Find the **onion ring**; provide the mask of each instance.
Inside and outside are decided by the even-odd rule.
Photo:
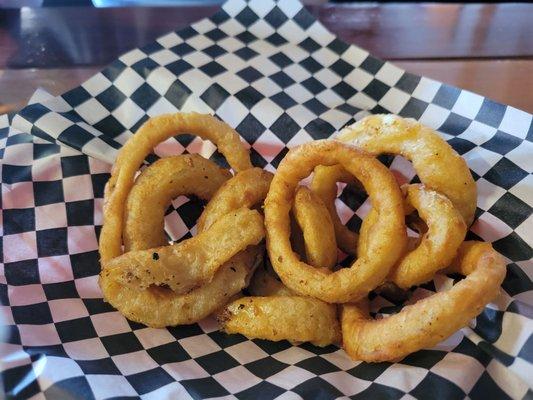
[[[130,251],[103,264],[103,275],[122,284],[144,289],[152,285],[160,286],[165,284],[177,294],[182,294],[211,281],[214,275],[222,265],[232,257],[249,246],[258,244],[264,237],[263,219],[258,211],[244,207],[224,215],[207,230],[179,243],[145,250]]]
[[[424,233],[417,247],[405,255],[387,278],[401,288],[406,289],[412,286],[421,284],[431,280],[435,272],[449,265],[457,255],[457,250],[463,241],[467,230],[464,220],[448,198],[438,193],[427,189],[420,184],[406,186],[406,201],[416,209],[419,215],[428,227],[428,231]]]
[[[275,296],[271,297],[244,297],[234,301],[225,307],[223,311],[218,314],[217,318],[223,330],[227,333],[239,333],[249,338],[257,338],[275,341],[288,339],[292,342],[310,342],[318,346],[325,346],[333,343],[337,343],[341,341],[340,329],[335,306],[326,303],[315,299],[296,296]]]
[[[301,224],[302,228],[291,218],[291,241],[299,247],[301,252],[300,256],[305,255],[306,249],[311,247],[310,252],[316,256],[308,259],[309,264],[315,267],[328,267],[323,260],[335,258],[330,268],[334,266],[337,254],[333,228],[331,218],[323,217],[328,215],[327,209],[313,193],[304,187],[300,186],[297,190],[293,207],[293,211],[299,209],[298,213],[303,214]],[[263,268],[258,268],[252,277],[248,291],[254,296],[297,296],[297,294],[285,286],[277,276],[271,265],[267,258]],[[321,237],[321,232],[324,232],[324,237]]]
[[[469,169],[464,159],[457,154],[453,148],[434,131],[412,119],[406,119],[393,115],[370,115],[340,131],[336,139],[350,144],[376,155],[385,153],[390,154],[401,155],[411,161],[420,179],[428,188],[441,193],[448,197],[461,214],[468,226],[472,223],[476,209],[477,189]]]
[[[284,283],[292,290],[300,294],[314,297],[330,303],[354,301],[366,295],[383,281],[394,264],[402,254],[407,240],[404,218],[401,192],[393,176],[387,168],[374,158],[354,148],[332,140],[320,140],[302,145],[289,151],[278,167],[265,202],[265,223],[267,231],[267,248],[273,267]],[[289,215],[298,182],[310,174],[317,165],[335,165],[340,164],[361,182],[371,198],[373,206],[379,213],[378,221],[373,225],[367,254],[357,259],[351,267],[332,272],[325,268],[315,268],[299,260],[297,254],[292,251],[289,235],[290,231]]]
[[[128,319],[154,328],[158,328],[195,323],[205,318],[230,300],[237,293],[248,284],[250,274],[263,259],[263,251],[262,246],[252,246],[232,258],[220,268],[211,282],[183,295],[176,295],[172,290],[156,287],[151,287],[145,290],[140,290],[123,285],[101,274],[99,283],[105,298]]]
[[[316,166],[311,184],[311,190],[319,196],[327,208],[334,226],[336,240],[339,248],[344,252],[351,255],[355,255],[358,239],[358,235],[343,224],[338,215],[335,205],[335,201],[337,197],[337,182],[343,182],[349,184],[358,184],[358,181],[351,175],[340,165],[332,166]]]
[[[445,339],[459,329],[467,325],[469,321],[480,313],[486,304],[496,296],[506,273],[505,263],[499,254],[493,250],[491,244],[478,242],[465,242],[461,247],[450,269],[468,276],[447,291],[438,293],[405,307],[397,314],[378,320],[369,319],[366,300],[358,304],[344,305],[341,317],[344,350],[354,359],[370,362],[398,360],[417,350],[433,346]]]
[[[163,158],[155,162],[145,169],[136,180],[127,198],[125,210],[125,217],[123,238],[125,252],[140,250],[162,246],[168,243],[164,233],[164,214],[171,200],[181,195],[194,195],[203,200],[209,200],[224,182],[232,176],[230,172],[211,161],[197,155],[191,154]],[[144,223],[136,223],[141,220]]]
[[[306,187],[300,186],[296,191],[294,202],[292,210],[296,221],[302,232],[306,258],[307,263],[317,267],[322,267],[330,269],[336,265],[337,257],[337,245],[335,239],[335,233],[332,220],[327,209],[320,199]]]
[[[110,179],[106,185],[104,195],[105,199],[103,211],[104,223],[100,235],[99,251],[101,260],[105,262],[121,254],[124,208],[127,197],[133,185],[135,174],[145,158],[157,144],[173,136],[184,134],[195,134],[203,139],[212,141],[226,158],[230,166],[236,171],[252,168],[249,153],[242,145],[238,133],[228,125],[212,116],[194,113],[178,113],[163,115],[149,119],[141,127],[125,144],[120,151],[112,170]]]
[[[431,280],[435,272],[448,266],[455,257],[458,249],[465,237],[467,228],[462,217],[448,198],[438,193],[428,189],[422,184],[403,185],[402,189],[405,194],[406,212],[416,208],[420,217],[426,224],[428,228],[417,241],[419,241],[415,248],[409,251],[400,259],[386,279],[404,290],[413,286],[421,284]],[[363,222],[360,232],[359,255],[364,254],[369,241],[369,237],[372,225],[376,219],[376,214],[372,209]]]

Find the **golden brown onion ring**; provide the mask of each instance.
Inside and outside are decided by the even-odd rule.
[[[280,164],[272,182],[265,204],[265,221],[267,232],[267,248],[273,266],[285,285],[299,294],[315,297],[327,302],[347,302],[362,298],[383,281],[394,264],[402,254],[407,240],[404,218],[401,192],[392,174],[378,160],[354,148],[333,140],[320,140],[302,145],[289,151]],[[369,237],[368,250],[364,257],[357,259],[351,267],[332,272],[325,268],[315,268],[299,260],[299,256],[292,251],[290,240],[290,221],[289,216],[298,182],[310,174],[317,165],[335,165],[340,164],[360,181],[369,194],[373,207],[380,213],[376,223],[372,225],[372,233]]]
[[[416,247],[407,251],[392,270],[387,279],[403,290],[426,282],[432,279],[435,273],[449,265],[455,257],[458,249],[465,237],[467,228],[462,217],[448,198],[438,193],[428,189],[423,184],[414,184],[405,186],[401,187],[405,194],[406,211],[413,209],[417,211],[422,221],[427,225],[427,229],[417,241]],[[372,209],[363,222],[360,232],[359,255],[364,254],[371,234],[372,226],[377,216]]]
[[[343,129],[339,134],[336,139],[350,144],[376,155],[385,153],[390,154],[401,155],[411,161],[421,181],[429,188],[443,194],[449,198],[462,215],[467,225],[472,223],[476,209],[477,195],[476,185],[464,159],[457,154],[453,148],[434,131],[412,119],[406,119],[393,115],[371,115]]]
[[[455,257],[458,249],[465,237],[467,228],[463,219],[449,199],[439,193],[426,189],[424,185],[418,184],[406,186],[406,201],[416,209],[420,217],[427,225],[428,231],[423,234],[417,247],[404,256],[393,270],[388,279],[401,288],[406,289],[412,286],[421,284],[431,280],[437,271],[449,265]]]
[[[259,244],[264,238],[263,218],[258,211],[242,208],[224,215],[207,230],[202,232],[191,238],[176,244],[144,250],[131,251],[115,258],[103,264],[103,269],[107,278],[114,280],[124,285],[145,289],[152,285],[159,286],[163,285],[167,286],[177,294],[182,294],[211,281],[220,267],[232,257],[249,246]]]
[[[319,196],[327,208],[334,226],[336,240],[339,248],[344,252],[355,256],[358,239],[358,235],[343,224],[338,215],[335,205],[335,201],[337,197],[337,182],[341,182],[349,184],[359,184],[357,180],[351,175],[340,165],[332,166],[316,166],[311,185],[311,190]]]
[[[165,212],[172,200],[180,195],[194,195],[203,200],[209,200],[224,182],[232,176],[230,172],[211,161],[197,155],[180,155],[160,159],[146,168],[136,180],[127,198],[125,212],[124,232],[123,236],[125,252],[136,250],[140,250],[162,246],[168,244],[164,232],[164,218]]]
[[[310,342],[318,346],[325,346],[333,343],[337,343],[341,341],[340,329],[335,306],[310,298],[294,296],[274,296],[272,297],[244,297],[234,301],[224,308],[217,318],[223,330],[227,333],[239,333],[249,338],[257,338],[278,341],[288,339],[293,342]]]
[[[122,285],[116,281],[106,278],[106,271],[102,273],[99,283],[105,298],[128,319],[156,328],[195,323],[205,318],[230,300],[237,293],[248,284],[250,274],[263,259],[263,246],[252,246],[233,257],[221,267],[211,282],[182,295],[177,295],[169,289],[153,287],[143,290]]]
[[[336,265],[337,257],[337,245],[335,239],[335,234],[333,224],[330,215],[325,206],[320,199],[306,187],[300,186],[296,191],[295,199],[292,210],[294,217],[302,232],[307,263],[316,267],[322,267],[330,269]]]
[[[370,362],[398,360],[415,351],[433,346],[445,339],[459,329],[467,325],[469,321],[480,313],[486,304],[496,297],[506,272],[505,263],[499,254],[493,250],[491,244],[478,242],[465,242],[461,247],[451,267],[454,271],[468,276],[453,286],[450,290],[438,293],[403,308],[399,313],[380,320],[369,319],[366,300],[358,304],[344,305],[341,318],[344,350],[354,359]]]
[[[252,167],[248,150],[244,148],[236,131],[228,125],[212,116],[194,113],[178,113],[163,115],[149,119],[125,144],[120,151],[112,170],[110,179],[105,187],[104,222],[100,236],[99,250],[101,259],[104,263],[121,254],[124,210],[126,199],[133,185],[135,174],[148,154],[153,150],[156,145],[173,136],[184,134],[195,134],[203,139],[212,141],[226,158],[230,166],[236,171],[246,170]]]
[[[224,308],[219,314],[219,319],[222,323],[223,329],[228,333],[240,333],[250,338],[263,338],[268,337],[272,340],[287,340],[291,342],[310,341],[321,346],[338,343],[340,335],[340,327],[336,315],[336,306],[317,299],[307,297],[305,302],[298,300],[296,301],[299,307],[298,312],[284,313],[283,320],[283,329],[278,330],[279,322],[276,313],[270,310],[280,307],[291,307],[294,303],[283,300],[288,297],[302,298],[286,287],[265,264],[264,268],[258,268],[255,273],[248,288],[250,294],[258,297],[247,297],[254,302],[260,301],[261,309],[269,312],[255,315],[256,322],[251,328],[243,316],[234,316],[230,306]],[[306,337],[299,333],[295,333],[294,326],[302,326],[302,316],[313,316],[306,320],[303,327]],[[328,321],[329,327],[322,336],[321,321]],[[315,331],[314,337],[311,332]],[[275,339],[273,335],[275,331]]]

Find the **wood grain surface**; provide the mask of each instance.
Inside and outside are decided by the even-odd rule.
[[[347,42],[359,45],[378,57],[393,61],[406,70],[473,91],[503,103],[533,112],[532,84],[533,68],[533,43],[532,4],[387,4],[334,5],[330,4],[309,6],[310,11],[329,29]],[[125,51],[148,43],[166,32],[182,28],[215,12],[217,6],[188,6],[169,8],[109,8],[103,9],[78,7],[0,10],[0,113],[20,108],[37,87],[42,87],[54,94],[59,94],[79,84]]]

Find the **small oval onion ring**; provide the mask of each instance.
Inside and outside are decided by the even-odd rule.
[[[486,304],[496,297],[506,273],[505,263],[499,254],[493,250],[489,243],[473,242],[465,242],[461,247],[451,269],[468,276],[447,291],[438,293],[405,307],[398,313],[380,320],[369,319],[366,300],[358,304],[344,305],[341,318],[344,350],[354,359],[370,362],[398,360],[415,351],[433,346],[445,339],[459,329],[467,325],[469,321],[480,313]]]
[[[332,166],[316,166],[311,185],[311,190],[319,196],[327,208],[333,223],[338,247],[344,252],[351,255],[355,255],[358,239],[358,235],[343,224],[338,215],[335,205],[335,201],[337,197],[337,182],[341,182],[349,184],[358,184],[357,180],[351,175],[340,165]]]
[[[309,264],[315,267],[322,267],[331,268],[335,266],[337,254],[337,246],[335,242],[335,237],[331,220],[328,216],[328,210],[310,190],[302,186],[299,186],[294,201],[293,211],[298,208],[300,214],[304,214],[301,223],[302,228],[295,222],[291,218],[291,241],[297,241],[297,246],[301,248],[300,256],[305,254],[307,247],[315,257],[306,256]],[[284,285],[273,270],[269,260],[267,259],[263,267],[256,270],[248,287],[250,294],[254,296],[297,296],[297,294]],[[335,258],[332,265],[330,260],[334,254]],[[294,232],[297,238],[292,238]],[[328,243],[324,246],[322,242]]]
[[[285,285],[299,294],[314,297],[330,303],[354,301],[366,295],[383,281],[394,264],[402,254],[407,240],[401,192],[393,176],[388,169],[376,159],[354,148],[332,140],[320,140],[302,145],[289,151],[278,167],[265,202],[265,223],[267,231],[267,249],[273,266]],[[367,254],[357,259],[351,267],[332,272],[325,268],[315,268],[299,260],[298,255],[292,251],[290,240],[290,220],[289,216],[298,182],[309,175],[317,165],[335,165],[340,164],[360,181],[369,194],[374,208],[378,211],[379,217],[372,229]]]
[[[203,114],[191,113],[176,113],[163,115],[152,118],[145,122],[133,137],[129,139],[121,149],[112,170],[110,178],[105,188],[105,201],[103,210],[104,222],[100,235],[99,251],[101,260],[105,262],[121,254],[124,209],[127,197],[134,183],[135,174],[145,159],[156,145],[173,136],[184,134],[194,134],[205,140],[209,140],[214,143],[226,158],[230,166],[236,171],[246,170],[252,167],[248,150],[242,145],[238,133],[228,125],[212,116]]]
[[[400,259],[387,278],[387,280],[396,284],[399,288],[406,289],[426,282],[432,279],[435,273],[449,265],[455,257],[458,249],[465,237],[467,228],[462,217],[448,198],[438,193],[428,189],[422,184],[403,185],[402,189],[405,193],[406,209],[413,208],[417,210],[420,217],[426,224],[428,229],[419,239],[419,243],[415,248],[408,252]],[[371,235],[371,227],[376,215],[372,210],[365,219],[361,227],[359,253],[364,254],[368,241],[368,235]]]
[[[278,341],[288,339],[293,342],[310,342],[318,346],[323,346],[340,342],[341,338],[339,324],[337,318],[335,306],[311,298],[295,296],[273,296],[271,297],[244,297],[234,301],[224,308],[222,312],[218,314],[217,318],[223,330],[227,333],[239,333],[249,338],[257,338]]]
[[[322,267],[330,269],[336,265],[337,257],[337,247],[333,225],[330,215],[325,206],[320,199],[306,187],[300,186],[296,191],[294,203],[292,210],[296,221],[300,228],[303,234],[303,239],[307,263],[316,267]]]
[[[194,154],[189,154],[162,158],[145,169],[136,180],[127,198],[125,210],[123,239],[125,252],[140,250],[162,246],[168,244],[164,231],[164,214],[171,200],[181,195],[194,195],[203,200],[209,200],[224,182],[232,176],[230,172],[211,161]]]
[[[460,212],[468,226],[472,223],[477,203],[477,188],[465,160],[457,154],[453,148],[434,131],[412,119],[406,119],[393,115],[371,115],[341,130],[336,139],[350,144],[376,155],[385,153],[390,154],[401,155],[411,161],[421,181],[429,188],[443,194],[451,200],[454,205]]]

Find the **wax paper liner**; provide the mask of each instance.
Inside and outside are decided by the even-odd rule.
[[[278,2],[229,0],[217,14],[180,31],[170,33],[141,48],[130,51],[78,87],[58,97],[40,97],[16,115],[0,117],[2,196],[2,271],[0,275],[1,312],[6,326],[0,353],[3,387],[9,398],[108,398],[118,396],[153,398],[320,398],[521,398],[533,395],[530,389],[533,374],[532,305],[533,179],[532,115],[454,87],[404,71],[336,38],[295,0]],[[438,130],[467,161],[479,188],[477,218],[468,236],[492,242],[509,263],[501,294],[468,326],[434,348],[422,350],[397,363],[368,364],[351,361],[340,348],[269,342],[220,333],[213,318],[194,325],[156,330],[128,321],[102,300],[97,281],[99,267],[97,249],[104,186],[118,149],[148,117],[179,110],[213,113],[237,129],[251,149],[254,164],[273,171],[290,147],[315,139],[326,138],[345,125],[370,113],[388,112],[414,118]],[[195,202],[178,197],[166,216],[166,230],[173,240],[190,236],[200,209]],[[224,163],[212,144],[186,136],[157,147],[158,156],[195,151]],[[357,229],[366,201],[342,194],[337,204],[347,225]],[[444,276],[415,290],[414,297],[449,288],[453,282]],[[387,157],[383,161],[411,180],[415,173],[404,159]],[[373,304],[387,314],[398,307],[379,296]]]

